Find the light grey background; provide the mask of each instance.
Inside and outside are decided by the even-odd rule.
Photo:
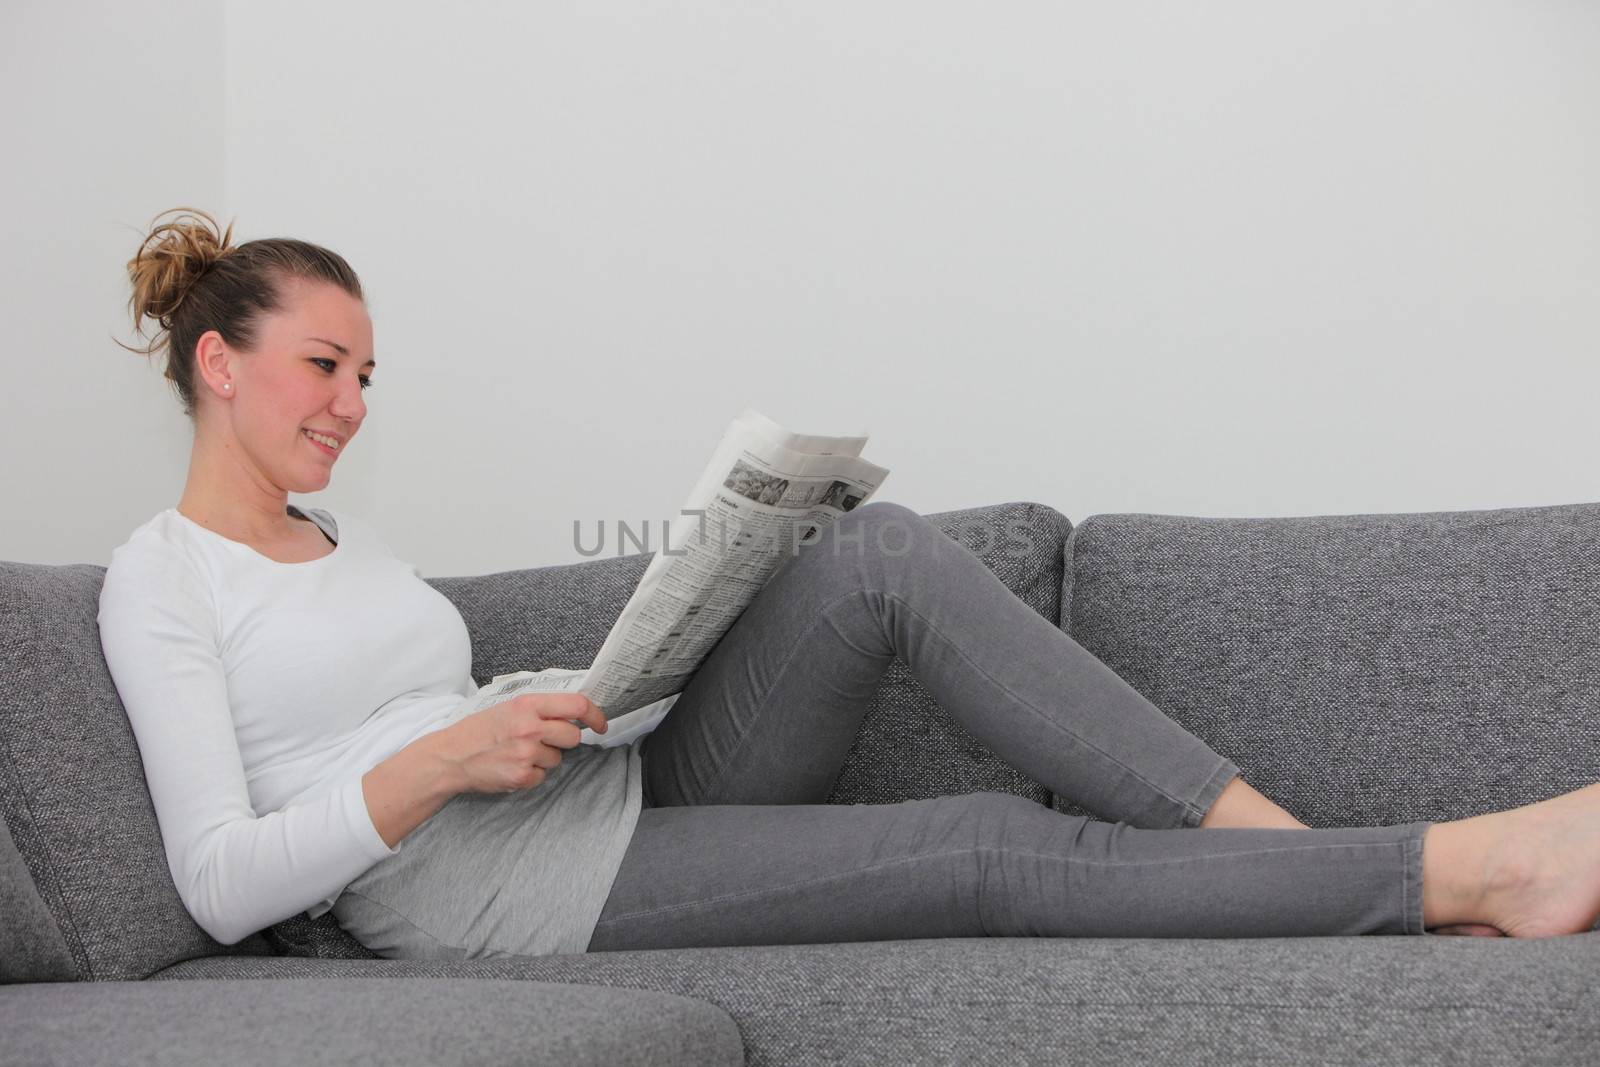
[[[189,427],[157,371],[110,340],[130,340],[124,265],[156,212],[184,204],[237,220],[236,238],[297,235],[343,252],[366,283],[380,363],[366,427],[315,502],[361,514],[427,575],[476,573],[578,559],[571,524],[671,518],[728,420],[748,403],[799,432],[873,434],[867,455],[893,470],[881,494],[924,512],[1020,498],[1048,502],[1076,520],[1104,510],[1251,516],[1488,508],[1594,500],[1600,305],[1600,5],[1579,0],[1140,3],[582,2],[528,4],[11,2],[0,7],[5,219],[1,559],[103,563],[132,528],[179,499],[187,466]]]

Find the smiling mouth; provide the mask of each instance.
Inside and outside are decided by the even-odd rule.
[[[338,449],[330,446],[312,435],[310,431],[302,431],[303,437],[311,443],[316,448],[328,455],[335,456],[338,454]]]

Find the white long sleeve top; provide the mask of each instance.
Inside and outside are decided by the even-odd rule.
[[[203,930],[226,945],[304,910],[314,918],[330,910],[342,889],[376,862],[399,851],[386,846],[371,820],[360,781],[365,772],[420,736],[447,725],[450,714],[474,693],[469,634],[456,607],[390,551],[365,523],[347,514],[311,508],[318,525],[337,543],[329,555],[303,563],[279,563],[168,508],[140,527],[113,554],[100,596],[98,619],[106,660],[136,736],[170,868],[182,901]]]

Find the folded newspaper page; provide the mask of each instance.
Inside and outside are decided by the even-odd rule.
[[[497,676],[452,716],[457,719],[529,692],[580,692],[605,711],[609,727],[603,735],[585,727],[582,742],[610,748],[654,730],[709,653],[772,576],[804,544],[814,542],[831,522],[870,498],[890,472],[859,457],[867,436],[833,437],[793,434],[748,407],[730,424],[676,519],[664,523],[664,547],[655,554],[591,665],[585,671],[556,668]]]

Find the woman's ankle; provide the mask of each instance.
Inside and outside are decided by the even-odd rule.
[[[1423,907],[1425,928],[1457,924],[1486,923],[1482,875],[1487,845],[1486,829],[1481,816],[1454,821],[1433,823],[1425,829],[1423,845]]]

